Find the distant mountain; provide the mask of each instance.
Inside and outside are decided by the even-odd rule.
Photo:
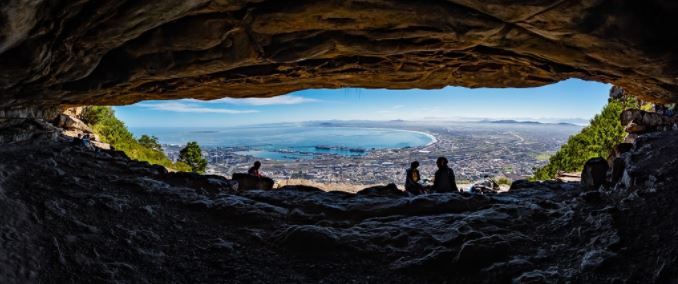
[[[535,121],[526,121],[508,120],[495,120],[491,121],[486,121],[489,123],[493,123],[510,124],[543,124],[543,123]]]
[[[418,123],[422,123],[422,121],[410,121],[399,119],[393,120],[378,121],[364,120],[340,120],[318,121],[309,121],[301,123],[306,126],[333,127],[351,126],[370,127],[375,127],[403,125],[418,125]],[[474,119],[476,120],[460,121],[438,121],[437,124],[453,123],[480,123],[503,124],[528,125],[549,125],[572,126],[582,126],[574,123],[560,121],[548,122],[542,122],[534,120],[526,120],[504,119],[495,120],[487,119]],[[425,124],[436,124],[436,122],[426,121]]]
[[[553,123],[546,123],[535,121],[527,121],[507,120],[491,120],[489,121],[480,121],[483,122],[487,123],[508,124],[534,124],[545,125],[552,124],[559,125],[574,126],[578,126],[575,124],[565,122]]]

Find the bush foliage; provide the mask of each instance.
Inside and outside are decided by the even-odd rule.
[[[589,126],[583,128],[581,132],[569,138],[567,142],[554,155],[549,158],[549,163],[536,171],[532,179],[535,180],[545,180],[554,178],[558,171],[569,172],[577,172],[582,170],[585,162],[592,158],[599,157],[607,158],[610,150],[617,144],[622,142],[625,135],[620,120],[620,115],[623,110],[630,107],[637,107],[634,99],[628,98],[629,99],[612,100],[591,120]]]
[[[162,148],[158,141],[158,138],[154,136],[150,136],[143,134],[138,140],[139,143],[143,146],[154,150],[161,151],[162,151]]]
[[[124,123],[115,117],[115,113],[111,107],[97,106],[86,106],[80,116],[84,122],[90,125],[101,141],[110,144],[117,150],[123,151],[127,156],[133,159],[163,166],[170,169],[181,171],[191,171],[191,167],[184,163],[179,162],[173,163],[162,151],[156,137],[144,135],[137,141],[132,134],[127,128]]]
[[[204,173],[207,163],[207,162],[202,156],[202,152],[200,147],[197,142],[193,141],[194,142],[188,142],[186,146],[180,151],[179,160],[180,161],[190,166],[193,172]]]

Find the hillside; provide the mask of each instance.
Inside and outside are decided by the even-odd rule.
[[[172,170],[183,171],[191,171],[191,168],[187,164],[179,162],[174,163],[168,158],[162,150],[148,145],[148,143],[140,143],[127,128],[124,123],[115,117],[114,111],[111,107],[97,106],[87,106],[84,110],[81,116],[82,120],[88,124],[101,141],[110,144],[117,150],[123,151],[127,156],[134,160],[143,161],[153,164],[160,165]]]
[[[533,177],[534,180],[544,180],[551,179],[560,171],[570,172],[577,171],[581,171],[585,162],[590,159],[596,157],[600,157],[607,158],[610,150],[617,144],[622,142],[625,135],[625,133],[619,119],[621,112],[625,109],[634,106],[636,100],[628,99],[626,100],[611,100],[602,110],[602,111],[591,120],[589,126],[582,129],[580,133],[570,137],[566,143],[554,155],[549,158],[549,163],[536,171]]]

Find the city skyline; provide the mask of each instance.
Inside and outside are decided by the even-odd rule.
[[[226,98],[209,101],[191,99],[160,101],[144,101],[132,105],[114,107],[117,115],[130,127],[220,127],[287,122],[321,121],[326,120],[393,120],[428,121],[501,119],[532,120],[544,122],[566,122],[584,124],[602,109],[608,98],[609,84],[572,79],[545,86],[532,88],[477,88],[449,87],[432,90],[411,89],[401,90],[348,88],[344,89],[310,89],[270,98]]]

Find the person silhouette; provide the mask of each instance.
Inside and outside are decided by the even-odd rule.
[[[88,150],[94,151],[96,150],[92,142],[91,136],[89,134],[85,134],[81,140],[83,147]]]
[[[260,177],[262,176],[259,171],[259,170],[261,166],[261,162],[259,161],[255,161],[253,166],[248,170],[248,174],[258,177]]]
[[[414,160],[411,164],[410,168],[406,170],[406,174],[405,189],[408,193],[410,193],[414,195],[418,195],[423,193],[423,186],[419,183],[421,179],[420,174],[418,170],[419,162]]]
[[[454,173],[452,169],[448,167],[448,160],[444,157],[439,157],[436,162],[438,169],[435,174],[433,187],[432,188],[432,192],[437,192],[441,193],[450,192],[459,192],[457,187]]]

